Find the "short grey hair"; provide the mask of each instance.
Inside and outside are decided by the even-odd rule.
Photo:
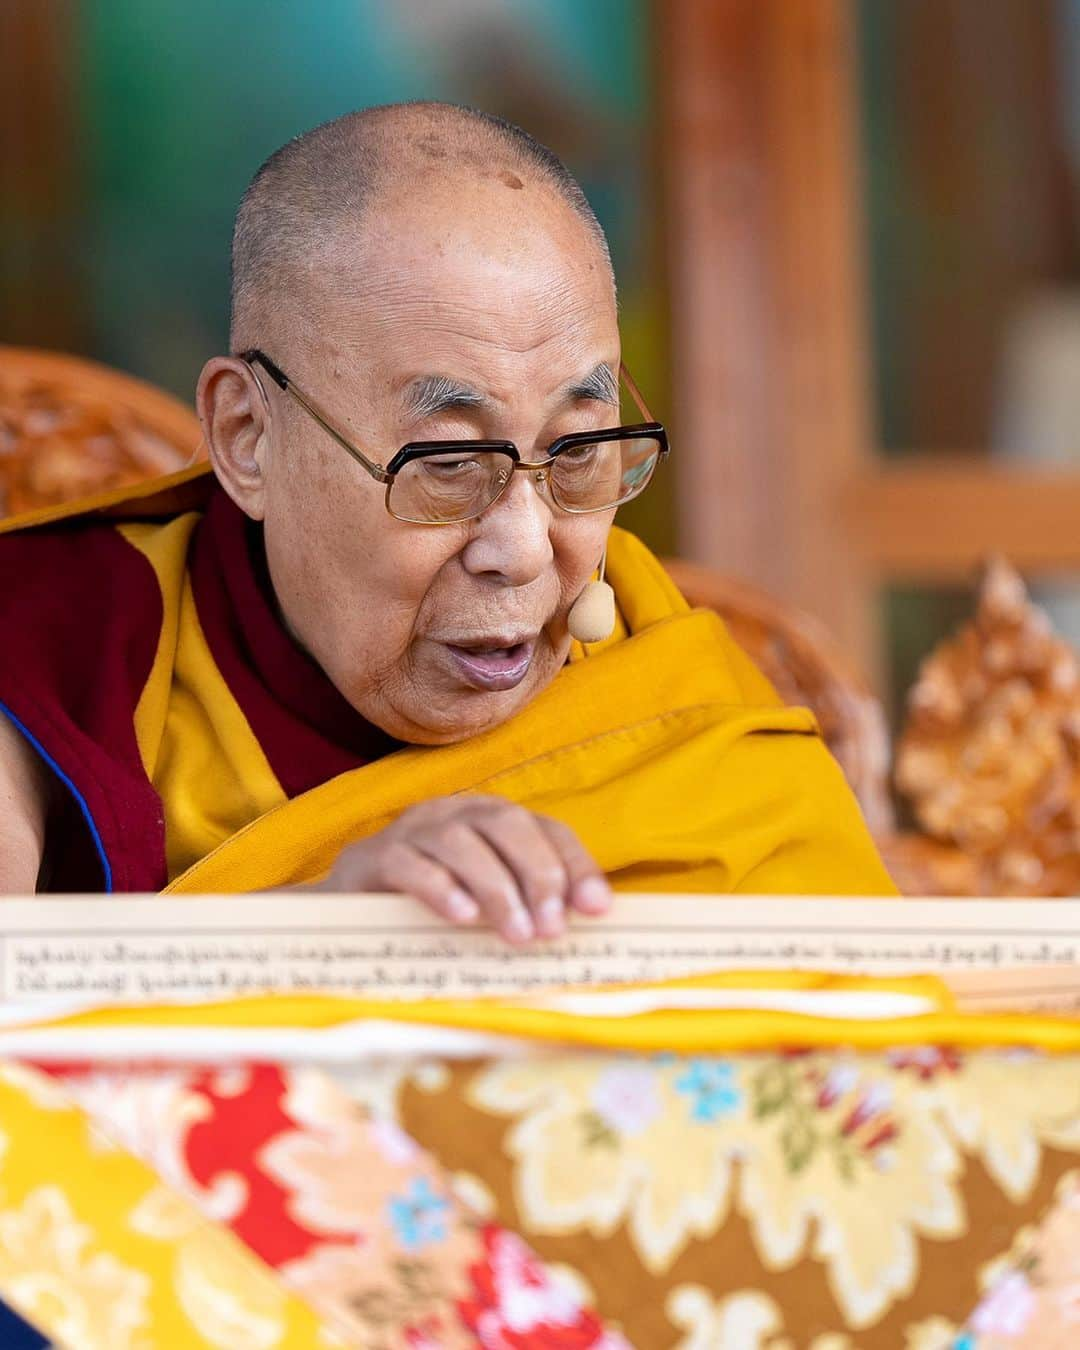
[[[275,300],[343,227],[360,227],[381,189],[401,180],[417,162],[445,161],[447,167],[481,171],[531,169],[579,216],[597,245],[614,284],[610,253],[604,231],[577,180],[557,155],[522,128],[502,118],[474,108],[429,101],[382,105],[350,113],[296,136],[270,156],[258,170],[243,197],[236,218],[232,242],[231,341],[234,352],[265,340],[266,315],[276,310]]]

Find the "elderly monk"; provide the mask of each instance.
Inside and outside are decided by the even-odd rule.
[[[613,274],[602,231],[579,187],[558,159],[519,128],[474,110],[419,103],[353,113],[291,141],[260,169],[242,201],[234,233],[231,355],[211,358],[198,381],[198,407],[212,464],[69,510],[11,522],[0,542],[0,890],[240,891],[286,887],[411,893],[453,923],[487,922],[512,941],[559,934],[569,911],[601,913],[614,890],[872,893],[892,891],[851,795],[807,711],[784,707],[711,613],[691,612],[645,547],[612,525],[617,506],[640,493],[667,450],[663,429],[649,419],[619,427],[620,350]]]

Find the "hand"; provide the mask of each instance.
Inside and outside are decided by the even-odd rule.
[[[607,910],[611,899],[610,887],[598,867],[568,826],[496,796],[467,795],[434,799],[412,806],[383,831],[344,850],[327,879],[314,889],[326,891],[384,891],[409,893],[452,922],[469,925],[485,918],[506,940],[520,944],[536,936],[550,938],[563,934],[567,907],[595,916]]]

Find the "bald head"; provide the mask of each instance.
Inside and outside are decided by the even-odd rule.
[[[257,172],[241,203],[233,235],[231,345],[234,351],[271,343],[282,324],[294,333],[312,288],[334,276],[338,285],[351,286],[362,266],[366,241],[375,227],[381,205],[393,200],[400,208],[423,211],[431,183],[454,184],[462,193],[479,181],[499,183],[506,192],[518,192],[527,186],[555,195],[576,215],[615,285],[604,232],[578,183],[554,153],[516,125],[478,110],[433,101],[382,106],[348,114],[297,137],[275,152]]]

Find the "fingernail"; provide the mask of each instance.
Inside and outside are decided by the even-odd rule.
[[[609,908],[611,900],[611,891],[606,882],[598,877],[592,877],[579,882],[574,889],[574,902],[577,908],[587,913],[597,914],[605,912]]]
[[[450,917],[457,922],[467,923],[475,921],[479,915],[479,906],[468,894],[461,890],[452,890],[447,897],[447,907]]]
[[[562,900],[557,895],[546,898],[539,902],[536,913],[536,924],[538,932],[541,936],[551,938],[559,936],[564,932],[564,909]]]
[[[503,931],[505,936],[512,941],[529,941],[534,935],[533,925],[527,914],[521,910],[514,910],[506,919]]]

